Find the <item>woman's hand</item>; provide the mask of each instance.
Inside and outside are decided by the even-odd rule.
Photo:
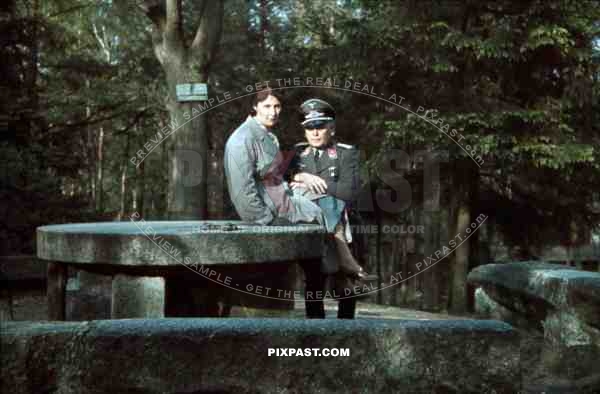
[[[322,194],[326,194],[327,190],[327,185],[325,181],[321,177],[307,173],[303,172],[294,175],[292,184],[291,185],[292,189],[293,189],[299,186],[305,187],[314,193]],[[295,182],[298,185],[294,185]]]

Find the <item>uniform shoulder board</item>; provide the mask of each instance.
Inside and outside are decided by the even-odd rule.
[[[345,149],[356,149],[356,147],[355,146],[343,143],[336,143],[336,146]]]
[[[296,153],[300,153],[301,156],[306,156],[309,152],[309,146],[308,142],[301,142],[294,145],[294,150],[295,148]]]

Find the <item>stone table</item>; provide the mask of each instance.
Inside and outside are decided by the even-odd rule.
[[[322,226],[314,224],[302,224],[291,226],[260,226],[234,221],[154,221],[132,220],[128,222],[108,222],[50,225],[37,228],[37,257],[48,262],[48,314],[50,320],[65,320],[65,295],[68,265],[78,269],[112,276],[112,291],[111,318],[164,317],[174,304],[183,302],[167,295],[176,293],[178,285],[174,278],[196,278],[200,277],[232,292],[249,292],[247,285],[242,279],[251,280],[270,266],[288,266],[292,262],[299,262],[304,266],[319,267],[325,234]],[[277,293],[266,294],[265,289],[252,286],[251,293],[269,298],[279,297]]]

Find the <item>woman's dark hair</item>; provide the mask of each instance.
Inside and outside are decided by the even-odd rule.
[[[268,87],[259,91],[254,95],[251,103],[250,114],[253,116],[257,115],[256,114],[256,110],[255,112],[254,108],[259,103],[265,100],[270,96],[272,96],[276,98],[281,102],[282,101],[282,97],[272,89]]]

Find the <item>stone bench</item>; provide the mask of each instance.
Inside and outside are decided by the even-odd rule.
[[[37,229],[37,256],[48,263],[48,310],[50,320],[65,320],[65,295],[67,266],[97,274],[110,275],[112,279],[111,318],[182,316],[195,315],[189,308],[195,304],[209,305],[204,309],[200,309],[200,315],[227,315],[226,311],[214,310],[213,305],[220,309],[240,298],[268,301],[262,302],[293,307],[294,297],[280,297],[275,290],[282,290],[281,295],[292,294],[296,287],[295,276],[289,274],[291,264],[298,263],[319,266],[325,234],[322,226],[309,224],[290,226],[259,226],[233,221],[162,221],[149,222],[141,221],[109,222],[42,226]],[[265,288],[279,286],[270,294],[265,294]]]
[[[476,311],[481,315],[503,320],[525,329],[543,332],[545,345],[541,359],[552,372],[570,379],[577,379],[592,375],[600,376],[600,367],[597,363],[600,359],[600,273],[582,271],[560,265],[537,262],[517,262],[502,264],[489,264],[478,267],[469,273],[468,282],[476,288]]]
[[[47,323],[13,322],[3,325],[0,332],[1,360],[0,391],[14,394],[47,392],[72,393],[311,393],[517,393],[521,390],[519,335],[507,324],[499,321],[453,320],[438,321],[362,319],[349,320],[166,318],[162,319],[132,319],[77,322],[51,322]],[[269,349],[297,349],[328,348],[349,349],[348,357],[282,356],[268,355]]]

